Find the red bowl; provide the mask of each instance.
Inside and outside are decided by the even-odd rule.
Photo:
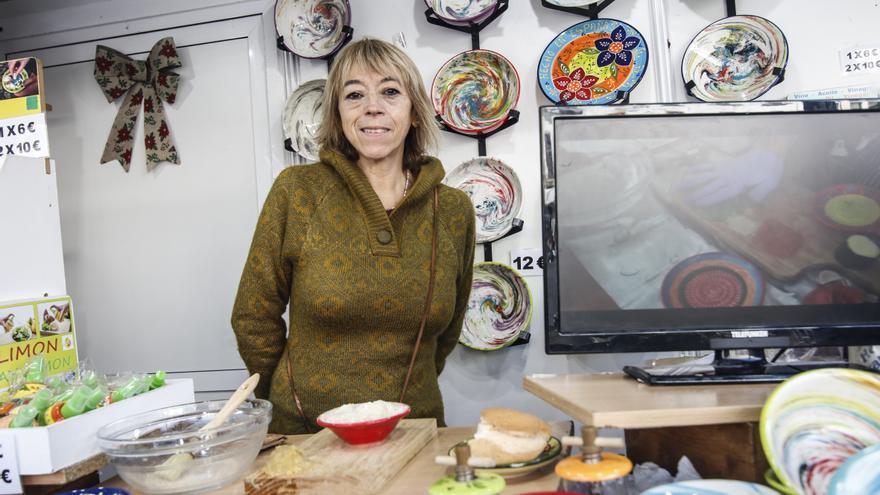
[[[347,443],[354,445],[382,442],[394,429],[400,420],[412,411],[408,405],[405,410],[393,416],[375,420],[353,423],[330,423],[323,421],[319,417],[316,421],[318,425],[329,429],[335,433],[338,437]]]

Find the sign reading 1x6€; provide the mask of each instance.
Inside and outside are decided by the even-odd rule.
[[[0,139],[14,137],[16,142],[10,143],[3,143],[0,147],[0,156],[22,154],[27,154],[41,150],[40,136],[38,134],[38,129],[37,122],[32,121],[0,125]],[[33,135],[38,135],[32,140],[28,139],[28,134]]]

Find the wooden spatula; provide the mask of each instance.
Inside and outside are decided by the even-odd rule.
[[[253,391],[257,385],[260,375],[256,372],[241,384],[211,421],[200,428],[199,432],[212,429],[222,425],[237,408]],[[189,467],[193,459],[192,453],[179,453],[171,456],[163,463],[156,472],[156,475],[167,480],[172,481],[178,479]]]

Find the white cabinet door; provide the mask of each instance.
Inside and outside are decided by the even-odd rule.
[[[75,302],[80,351],[101,372],[162,370],[202,375],[206,390],[233,390],[243,369],[229,321],[234,297],[260,207],[271,182],[273,166],[269,125],[277,111],[268,107],[265,58],[268,35],[264,15],[253,16],[66,45],[27,52],[44,60],[47,100],[54,107],[48,118],[53,157],[57,161],[58,189],[67,287]],[[104,144],[122,98],[108,105],[93,77],[95,45],[104,44],[142,60],[158,39],[173,35],[183,64],[177,102],[164,105],[182,165],[163,163],[151,172],[145,168],[142,113],[136,127],[134,151],[129,174],[118,163],[99,164]]]

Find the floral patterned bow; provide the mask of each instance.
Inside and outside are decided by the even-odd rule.
[[[134,137],[134,128],[142,101],[144,109],[144,135],[146,151],[147,169],[151,170],[163,160],[179,165],[179,158],[171,136],[162,102],[174,103],[176,98],[179,76],[171,71],[182,66],[172,38],[167,36],[156,43],[145,61],[134,60],[115,49],[99,45],[96,50],[94,76],[109,103],[126,94],[125,98],[115,118],[101,158],[101,164],[117,159],[127,173],[129,171]]]

